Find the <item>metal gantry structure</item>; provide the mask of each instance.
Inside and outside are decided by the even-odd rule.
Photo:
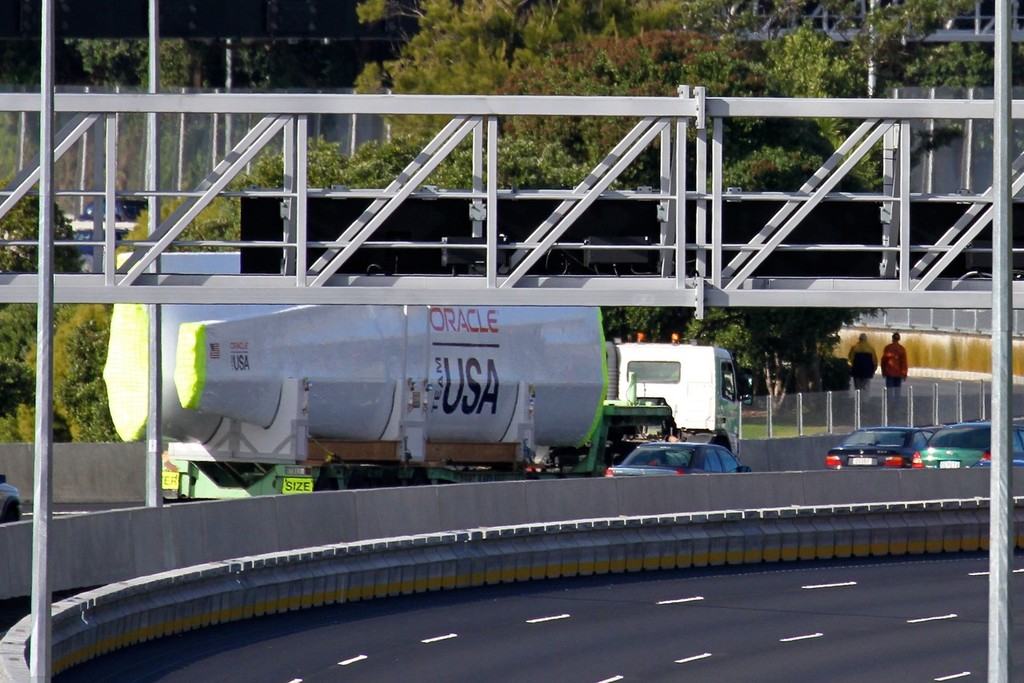
[[[55,274],[56,302],[218,303],[384,303],[654,305],[703,308],[711,306],[824,306],[942,308],[986,308],[991,303],[991,284],[983,265],[991,262],[991,100],[718,98],[684,85],[678,97],[595,97],[240,94],[57,94],[54,106],[62,125],[53,142],[57,163],[92,139],[93,181],[57,184],[55,200],[103,199],[104,215],[96,211],[94,241],[73,242],[96,250],[92,272]],[[439,131],[388,185],[378,188],[312,187],[309,178],[310,117],[328,115],[431,116]],[[151,115],[180,117],[182,113],[232,115],[253,122],[191,188],[118,186],[122,118]],[[596,118],[627,131],[585,178],[573,187],[519,188],[499,184],[500,138],[508,123],[518,117]],[[798,120],[837,119],[850,132],[798,186],[755,190],[725,184],[730,132],[746,118],[781,124]],[[280,216],[280,234],[273,239],[206,242],[188,238],[190,224],[218,198],[268,202]],[[221,251],[270,250],[279,255],[273,272],[175,274],[160,271],[160,255],[195,247]],[[146,240],[118,242],[112,226],[117,199],[153,197],[176,204]],[[231,183],[268,149],[281,155],[284,180],[280,187],[235,187]],[[39,179],[38,157],[27,160],[0,194],[0,219],[33,190]],[[472,159],[471,186],[437,187],[432,174],[455,151],[469,149]],[[33,273],[2,273],[0,301],[34,302],[38,287]],[[417,215],[434,200],[457,207],[447,235],[421,228]],[[14,94],[0,100],[0,113],[39,115],[38,96]],[[642,158],[656,169],[650,185],[625,188],[619,176]],[[425,255],[407,267],[369,268],[359,256],[370,251],[378,262],[400,252]],[[350,206],[345,221],[314,224],[311,206]],[[1024,156],[1015,157],[1013,192],[1024,186]],[[591,219],[612,204],[617,207],[613,222]],[[463,262],[464,269],[419,266],[425,263]],[[533,202],[532,222],[512,209]],[[943,145],[932,144],[937,122],[945,133]],[[856,190],[846,189],[868,173],[876,174]],[[0,249],[24,247],[26,243],[6,239]],[[120,163],[147,164],[143,153]],[[1024,116],[1024,102],[1015,104],[1015,117]],[[853,214],[870,220],[841,220]]]

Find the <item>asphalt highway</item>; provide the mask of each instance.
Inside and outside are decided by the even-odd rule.
[[[215,627],[146,644],[88,662],[55,678],[57,682],[169,682],[258,681],[267,683],[457,681],[553,681],[595,683],[626,681],[673,681],[837,683],[987,680],[987,557],[981,554],[958,554],[682,570],[528,583],[436,593],[321,608]],[[1024,663],[1024,633],[1016,631],[1014,661]],[[1020,624],[1024,615],[1019,604],[1014,604],[1014,622]],[[1016,593],[1022,580],[1014,574]]]

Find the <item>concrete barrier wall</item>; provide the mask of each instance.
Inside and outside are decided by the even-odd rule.
[[[846,434],[828,434],[756,440],[741,440],[740,458],[743,463],[751,466],[754,471],[763,472],[808,471],[825,469],[825,457],[829,449],[837,445],[845,438]]]
[[[986,550],[989,512],[983,500],[825,507],[730,510],[672,515],[616,518],[529,526],[469,529],[459,532],[394,538],[368,543],[334,544],[297,553],[264,555],[211,563],[100,588],[55,604],[52,626],[52,667],[54,675],[99,655],[140,642],[211,625],[309,607],[445,589],[584,575],[750,563]],[[11,629],[0,644],[0,682],[29,680],[25,647],[32,631],[28,616]],[[1013,539],[1022,548],[1024,536]]]
[[[54,477],[53,499],[56,504],[95,503],[140,503],[145,501],[145,474],[146,456],[144,443],[55,443],[52,469]],[[761,440],[743,440],[741,447],[741,460],[758,472],[819,470],[824,468],[824,456],[828,449],[842,440],[843,435],[824,435]],[[32,444],[0,443],[0,474],[5,474],[9,482],[19,488],[23,500],[31,503],[33,494],[34,451]]]
[[[145,445],[141,443],[58,443],[53,446],[53,485],[52,496],[54,503],[128,503],[145,501]],[[34,448],[32,444],[0,443],[0,474],[6,475],[8,482],[17,487],[24,501],[32,502],[34,483]]]
[[[557,481],[529,481],[362,490],[171,505],[163,508],[135,508],[53,518],[50,527],[54,590],[66,590],[110,583],[212,561],[330,544],[500,525],[539,524],[570,520],[722,510],[947,499],[988,498],[988,470],[953,471],[932,469],[709,475],[671,477],[578,479]],[[31,521],[0,526],[0,599],[29,595],[31,584]],[[1024,495],[1024,479],[1015,481],[1016,495]]]

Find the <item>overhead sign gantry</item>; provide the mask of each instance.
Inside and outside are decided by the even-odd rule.
[[[990,166],[992,101],[983,99],[791,99],[711,97],[700,88],[681,87],[679,97],[581,97],[242,94],[57,94],[54,106],[64,124],[54,141],[57,160],[92,153],[98,178],[55,187],[58,203],[88,197],[115,207],[118,200],[156,197],[179,202],[147,240],[118,242],[97,213],[95,238],[73,244],[96,254],[92,273],[55,275],[55,298],[60,302],[220,303],[457,303],[704,306],[807,306],[985,308],[990,302],[992,191]],[[432,140],[384,187],[312,187],[307,154],[312,117],[433,115],[443,120]],[[580,115],[624,122],[625,134],[575,187],[504,187],[498,179],[503,123],[518,117],[576,117]],[[795,187],[743,188],[725,184],[729,129],[745,120],[840,119],[851,132]],[[190,117],[229,115],[253,122],[189,187],[124,187],[118,177],[141,177],[123,166],[146,163],[145,154],[123,155],[131,118],[150,114]],[[159,274],[152,269],[163,253],[196,248],[242,252],[242,273]],[[213,242],[190,239],[188,230],[200,213],[219,197],[242,202],[242,228],[238,240]],[[280,154],[284,180],[280,187],[238,188],[232,184],[261,154]],[[473,180],[465,187],[438,187],[433,171],[456,150],[470,150]],[[0,194],[0,218],[35,186],[39,162],[29,159]],[[35,301],[36,283],[32,273],[3,273],[0,278],[2,301]],[[628,167],[653,155],[658,172],[648,185],[627,188],[621,179]],[[0,101],[0,114],[38,116],[38,97],[12,94]],[[943,147],[921,143],[937,125],[959,132]],[[864,191],[848,189],[853,171],[877,174]],[[1014,164],[1014,193],[1024,184],[1020,156]],[[19,244],[1,240],[0,250]],[[115,248],[127,255],[117,264]]]

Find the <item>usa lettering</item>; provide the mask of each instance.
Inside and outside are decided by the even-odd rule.
[[[231,354],[230,359],[232,370],[237,371],[250,371],[250,366],[248,354]]]
[[[478,358],[452,358],[435,358],[435,366],[438,373],[438,386],[434,394],[436,410],[438,398],[442,409],[447,415],[459,412],[467,415],[482,414],[489,404],[491,415],[496,414],[500,382],[494,360],[486,358],[486,369]]]

